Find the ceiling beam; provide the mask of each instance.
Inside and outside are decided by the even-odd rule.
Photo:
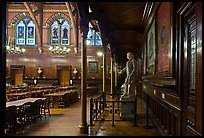
[[[23,2],[29,13],[33,21],[36,26],[36,33],[38,37],[40,44],[43,44],[42,43],[42,36],[40,27],[36,18],[33,11],[32,10],[31,6],[30,6],[29,2]],[[43,45],[39,45],[41,46]]]
[[[74,39],[74,43],[76,44],[77,40],[76,42],[77,36],[75,36],[79,33],[76,33],[77,29],[76,28],[76,24],[73,18],[73,16],[70,3],[69,2],[65,2],[69,15],[70,16],[73,28],[74,31],[76,35],[73,35]]]

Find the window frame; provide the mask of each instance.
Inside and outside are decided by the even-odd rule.
[[[71,47],[71,25],[70,21],[65,18],[60,16],[60,17],[57,18],[53,20],[50,26],[50,45],[55,47],[56,46],[64,46],[68,48]],[[57,34],[58,34],[56,41],[57,39],[57,43],[53,43],[53,25],[56,21],[57,23],[57,32],[58,30]],[[68,44],[63,44],[63,35],[61,34],[63,34],[63,30],[62,30],[64,26],[67,26],[68,27],[67,38],[68,39],[64,39],[65,40],[69,41],[68,42]],[[64,24],[64,22],[67,22],[67,24]]]
[[[20,46],[23,47],[21,46],[31,47],[35,47],[36,45],[36,26],[31,18],[27,17],[25,17],[19,20],[18,21],[14,26],[15,30],[12,29],[10,30],[15,32],[15,35],[13,36],[16,40],[15,42],[16,46]],[[18,40],[19,41],[18,35],[19,31],[18,33],[18,27],[21,27],[21,25],[18,25],[22,22],[24,26],[23,32],[24,30],[24,35],[22,39],[24,42],[24,44],[19,44]],[[29,35],[28,30],[29,32],[28,28],[34,28],[32,34],[33,32],[33,37],[35,38],[29,38],[28,35]],[[33,44],[29,44],[29,39],[34,41]],[[32,23],[32,25],[28,25],[31,23]]]
[[[86,45],[90,47],[102,47],[103,46],[102,39],[101,39],[100,32],[96,32],[94,29],[90,29],[93,28],[93,27],[89,21],[89,29],[86,40]],[[89,33],[94,33],[89,36],[94,36],[92,37],[94,38],[89,38],[88,39],[89,35],[88,37]],[[97,40],[101,40],[101,46],[99,43],[99,45],[97,44]],[[96,39],[98,34],[99,38],[100,39]],[[90,44],[88,44],[88,41],[90,41]],[[93,43],[92,45],[92,41],[93,39]],[[91,32],[92,31],[94,32]]]

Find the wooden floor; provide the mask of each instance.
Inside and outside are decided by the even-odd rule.
[[[157,136],[159,135],[157,131],[153,128],[151,129],[145,129],[145,119],[143,107],[143,103],[141,99],[138,99],[137,106],[137,115],[138,113],[137,127],[135,127],[131,121],[116,121],[114,122],[114,126],[112,126],[112,121],[94,121],[94,126],[90,126],[89,129],[89,133],[87,134],[80,134],[80,131],[79,126],[81,122],[81,101],[78,102],[65,108],[51,108],[51,117],[46,119],[41,120],[43,121],[38,120],[37,122],[32,124],[31,127],[29,126],[23,130],[19,130],[16,135],[17,136]],[[89,98],[87,98],[87,123],[90,124],[89,119]],[[110,115],[106,115],[107,117]],[[151,126],[151,121],[150,124]]]

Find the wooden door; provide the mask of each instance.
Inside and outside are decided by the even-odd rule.
[[[59,74],[59,85],[63,87],[64,86],[69,86],[70,84],[70,74],[71,74],[70,70],[60,70],[58,76]]]
[[[21,73],[16,73],[15,76],[15,86],[21,86],[23,83],[23,73],[19,72]]]
[[[72,67],[70,66],[68,66],[58,65],[57,68],[58,83],[58,85],[63,87],[64,86],[70,86],[70,82],[71,76]]]
[[[21,69],[12,69],[11,72],[11,84],[17,86],[21,86],[23,83],[23,70]]]

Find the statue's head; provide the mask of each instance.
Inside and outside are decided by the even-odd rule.
[[[129,52],[127,54],[127,59],[133,59],[134,57],[133,53]]]

